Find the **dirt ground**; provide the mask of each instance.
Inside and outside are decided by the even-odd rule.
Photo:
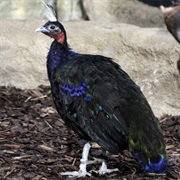
[[[78,138],[74,132],[64,126],[64,124],[54,108],[51,98],[50,88],[48,87],[40,86],[39,88],[32,90],[22,90],[14,88],[10,88],[0,87],[0,180],[49,180],[70,179],[67,177],[62,177],[59,172],[67,171],[78,170],[79,161],[81,157],[82,149],[84,142]],[[109,174],[100,176],[94,172],[91,177],[81,178],[79,179],[124,179],[122,180],[137,179],[141,180],[148,179],[180,179],[180,116],[176,116],[164,115],[160,120],[161,126],[164,132],[165,138],[167,145],[167,149],[169,156],[168,169],[166,174],[156,175],[158,174],[145,174],[140,172],[138,164],[128,151],[125,151],[117,155],[104,155],[104,152],[95,143],[91,150],[89,159],[105,157],[109,168],[118,168],[120,171]],[[94,169],[98,170],[100,164],[88,165],[88,171]]]

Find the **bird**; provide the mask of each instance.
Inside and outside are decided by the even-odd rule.
[[[180,0],[175,0],[174,2],[173,0],[173,5],[169,7],[167,7],[167,8],[162,5],[160,7],[161,10],[164,15],[164,21],[168,30],[173,36],[177,41],[179,44],[180,42]]]
[[[66,31],[63,25],[58,20],[57,13],[53,7],[43,2],[47,10],[47,14],[48,22],[35,30],[53,38],[47,57],[47,72],[53,99],[56,108],[59,114],[64,121],[67,127],[75,131],[80,137],[86,141],[83,149],[79,167],[79,171],[68,172],[61,172],[61,175],[65,175],[78,177],[91,176],[91,171],[87,172],[88,159],[89,151],[91,147],[91,142],[95,142],[105,150],[113,154],[117,154],[126,149],[130,150],[140,165],[142,172],[153,173],[165,173],[168,166],[168,157],[164,137],[157,118],[155,116],[148,102],[140,89],[130,77],[112,58],[101,55],[81,54],[72,50],[68,43]],[[119,170],[116,168],[112,169],[108,169],[104,160],[98,172],[99,174],[110,173]]]
[[[162,5],[160,7],[161,10],[164,15],[164,21],[168,30],[180,45],[180,0],[173,0],[175,1],[171,1],[173,2],[172,6],[168,7],[167,8]],[[177,62],[177,68],[179,71],[179,75],[180,73],[180,58]]]

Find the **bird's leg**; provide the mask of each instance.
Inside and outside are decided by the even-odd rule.
[[[71,177],[75,176],[76,177],[85,177],[86,175],[91,176],[91,174],[87,172],[86,167],[88,163],[88,159],[89,151],[91,147],[91,144],[90,146],[89,142],[85,144],[83,148],[82,157],[80,161],[79,170],[80,171],[66,172],[62,172],[61,175],[67,175]]]
[[[101,166],[100,167],[98,171],[94,171],[94,170],[92,171],[101,175],[108,173],[110,173],[114,172],[119,171],[118,168],[112,169],[108,169],[106,164],[105,161],[103,161]]]
[[[80,161],[81,162],[79,168],[80,168],[79,171],[86,173],[87,173],[86,167],[88,163],[88,159],[89,151],[91,147],[92,146],[88,143],[86,143],[83,148],[82,157]]]

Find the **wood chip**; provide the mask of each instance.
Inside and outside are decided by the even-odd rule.
[[[45,145],[39,145],[39,148],[43,149],[43,150],[55,152],[55,149],[52,148]]]

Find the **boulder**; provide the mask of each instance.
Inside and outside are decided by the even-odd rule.
[[[67,21],[86,20],[111,23],[125,23],[137,25],[143,27],[163,27],[164,25],[163,20],[163,16],[161,12],[158,8],[149,6],[137,0],[44,0],[46,3],[51,5],[57,9],[58,15],[60,21]],[[15,0],[11,1],[7,0],[5,1],[0,1],[0,15],[1,19],[18,19],[22,20],[29,19],[41,19],[45,18],[45,13],[46,9],[40,0]]]
[[[149,6],[136,0],[87,0],[83,0],[83,2],[84,8],[89,19],[89,20],[101,22],[102,22],[125,23],[137,25],[143,27],[163,27],[164,25],[163,20],[163,16],[159,9],[154,7]]]
[[[82,1],[78,0],[59,0],[61,1],[57,1],[56,8],[57,8],[58,16],[59,20],[62,21],[70,21],[83,20],[85,19],[82,8]]]
[[[0,15],[1,19],[16,19],[21,20],[30,19],[34,19],[41,18],[39,19],[45,18],[45,13],[46,9],[45,9],[41,0],[7,0],[4,0],[0,1]],[[44,1],[46,2],[54,7],[55,7],[55,4],[56,0],[48,0]]]
[[[179,45],[167,31],[166,29],[158,28],[141,28],[133,25],[108,23],[101,23],[82,21],[84,22],[69,22],[63,23],[67,32],[68,41],[74,51],[82,53],[97,54],[108,56],[113,58],[131,77],[141,88],[148,100],[157,116],[160,116],[167,113],[170,114],[175,115],[179,114],[180,104],[180,98],[179,94],[180,90],[180,77],[177,68],[177,61],[179,58]],[[34,32],[36,28],[44,24],[46,21],[41,20],[31,21],[9,21],[5,20],[0,22],[4,25],[2,26],[0,39],[1,43],[0,60],[1,58],[0,75],[0,86],[14,86],[24,89],[35,88],[42,84],[49,85],[46,69],[46,58],[52,39],[40,33],[36,33]]]

